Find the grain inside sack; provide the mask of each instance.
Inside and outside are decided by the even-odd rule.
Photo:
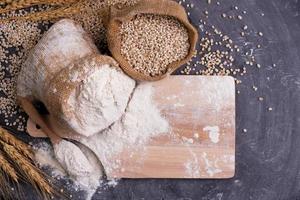
[[[111,13],[110,20],[108,24],[108,46],[114,58],[118,61],[125,72],[133,78],[139,80],[146,80],[151,81],[161,79],[176,69],[183,64],[187,63],[193,55],[198,35],[196,30],[189,22],[187,16],[183,7],[174,1],[164,0],[144,0],[129,8],[120,9],[112,8]]]
[[[187,56],[190,47],[188,33],[185,27],[177,20],[173,17],[149,14],[138,14],[135,18],[128,22],[123,22],[121,26],[121,55],[124,56],[127,61],[132,67],[135,70],[145,75],[155,77],[166,73],[168,65],[173,62],[183,59]]]

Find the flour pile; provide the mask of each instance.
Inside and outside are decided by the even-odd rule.
[[[118,69],[115,68],[108,65],[103,65],[95,67],[90,73],[86,80],[75,89],[71,94],[68,100],[68,104],[70,105],[72,114],[74,113],[73,117],[70,119],[69,124],[76,132],[85,136],[90,136],[98,133],[109,126],[121,117],[124,112],[129,100],[131,94],[135,86],[135,82]],[[90,66],[82,66],[87,69],[92,65],[97,65],[96,61],[91,63],[84,63]],[[72,78],[74,82],[77,77],[76,73]]]
[[[135,151],[144,151],[144,145],[154,137],[168,132],[169,128],[169,124],[161,115],[152,99],[153,89],[150,83],[143,83],[136,86],[134,81],[125,75],[117,70],[108,66],[102,66],[101,70],[93,72],[86,81],[77,89],[68,102],[73,108],[78,110],[76,119],[84,119],[84,123],[78,123],[83,126],[77,128],[83,130],[85,129],[95,131],[95,134],[86,133],[86,136],[80,137],[79,140],[81,150],[87,149],[92,150],[92,154],[88,151],[83,151],[88,160],[92,165],[90,169],[83,169],[83,174],[78,173],[78,166],[82,166],[79,162],[68,161],[68,167],[64,167],[67,174],[72,174],[71,178],[78,184],[80,188],[86,190],[88,193],[87,199],[90,199],[97,188],[102,183],[101,178],[102,174],[101,165],[102,164],[106,173],[121,169],[120,160],[116,159],[121,152],[128,148]],[[70,155],[75,152],[69,152],[65,148],[69,148],[66,144],[63,151],[61,155],[63,159],[60,164],[53,158],[53,154],[51,150],[43,150],[37,147],[36,160],[41,166],[51,166],[56,170],[61,170],[61,164],[66,164],[66,159],[70,158],[66,154]],[[65,174],[57,171],[54,175],[61,174]],[[87,161],[79,158],[78,161],[87,162]],[[100,132],[96,132],[101,128],[105,128]],[[112,123],[109,127],[105,129],[110,123]],[[91,174],[90,170],[94,171]]]
[[[101,184],[102,183],[101,178],[103,174],[102,173],[101,165],[99,163],[98,159],[91,154],[91,152],[87,151],[83,148],[81,149],[91,165],[93,169],[93,172],[84,176],[76,176],[72,175],[70,178],[70,171],[64,169],[61,164],[56,158],[53,148],[51,145],[45,142],[42,142],[34,145],[35,153],[35,159],[41,167],[44,167],[50,169],[51,173],[50,175],[54,178],[58,180],[66,178],[66,179],[71,178],[74,182],[74,184],[68,183],[64,186],[70,190],[84,190],[86,193],[86,199],[91,199],[93,195]],[[106,184],[113,184],[115,181],[111,181]],[[72,168],[75,168],[74,164]],[[75,169],[70,169],[73,170]]]
[[[100,159],[107,173],[120,168],[120,164],[118,159],[113,158],[125,148],[135,146],[135,151],[141,151],[144,144],[153,137],[168,131],[169,126],[167,121],[161,116],[159,111],[153,103],[152,98],[152,88],[150,84],[146,83],[137,86],[125,113],[120,120],[114,123],[111,127],[100,134],[97,134],[89,138],[82,138],[81,142],[92,149]]]

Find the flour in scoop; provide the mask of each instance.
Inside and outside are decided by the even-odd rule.
[[[76,177],[84,177],[89,175],[93,172],[93,168],[88,160],[81,150],[81,149],[71,142],[65,141],[67,140],[63,140],[57,144],[54,145],[54,152],[56,157],[59,162],[68,173],[70,175]]]
[[[88,159],[90,163],[93,167],[93,172],[89,175],[84,177],[80,176],[77,177],[73,176],[70,177],[65,169],[62,168],[61,165],[57,159],[54,154],[53,148],[50,144],[45,142],[43,142],[33,145],[35,155],[35,160],[39,165],[41,167],[46,169],[50,169],[50,175],[57,180],[65,179],[71,178],[72,182],[67,181],[63,188],[70,190],[76,190],[74,191],[82,190],[86,192],[85,200],[91,200],[94,193],[95,193],[99,186],[104,186],[106,185],[114,187],[118,183],[114,180],[109,181],[105,183],[101,180],[102,175],[103,176],[101,167],[98,163],[98,159],[89,151],[84,150],[86,149],[81,149],[84,154]]]

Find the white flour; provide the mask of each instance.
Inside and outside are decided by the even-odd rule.
[[[202,158],[204,161],[205,165],[205,169],[208,175],[211,177],[218,173],[221,173],[222,171],[217,164],[217,161],[219,160],[209,160],[206,152],[203,152],[202,154]]]
[[[77,132],[85,136],[90,136],[98,133],[109,126],[114,122],[119,119],[124,112],[131,94],[135,86],[135,81],[131,79],[122,72],[108,65],[104,65],[95,69],[81,85],[78,86],[70,96],[68,102],[74,114],[72,118],[69,122],[72,128]],[[74,82],[77,78],[75,73],[71,78]]]
[[[61,166],[56,159],[54,154],[53,147],[49,145],[49,144],[45,142],[40,142],[42,143],[35,144],[33,147],[35,151],[35,159],[41,167],[42,166],[46,166],[50,168],[51,170],[51,176],[54,177],[62,177],[66,175],[66,173],[64,169]]]
[[[167,133],[169,128],[168,122],[162,117],[159,110],[157,109],[152,100],[152,87],[148,82],[137,86],[133,93],[131,100],[130,100],[125,112],[120,119],[111,126],[100,133],[96,133],[95,135],[88,137],[81,137],[80,142],[92,150],[99,159],[105,168],[105,172],[110,172],[114,170],[121,170],[120,160],[114,158],[126,148],[133,149],[137,151],[143,151],[144,146],[150,139],[163,133]],[[101,184],[100,164],[95,161],[94,163],[89,160],[93,168],[98,168],[97,173],[93,173],[89,176],[84,177],[75,176],[73,178],[80,187],[88,191],[88,199],[90,199],[98,186]],[[47,165],[52,165],[53,168],[57,168],[53,166],[53,153],[44,153],[40,157],[41,151],[38,150],[36,156],[37,162],[44,166]],[[74,163],[70,163],[68,170],[69,173],[77,168]],[[106,185],[116,185],[114,181]],[[73,153],[65,151],[64,154],[71,154]],[[86,156],[88,152],[84,151]],[[119,82],[118,84],[124,84]]]
[[[204,131],[208,132],[210,140],[214,143],[218,143],[219,142],[220,130],[218,126],[207,126],[203,128],[203,132]]]
[[[81,150],[81,149],[71,142],[64,140],[63,140],[59,142],[60,143],[54,145],[54,153],[56,157],[59,162],[68,173],[70,175],[76,177],[83,177],[88,176],[93,172],[93,168],[86,157]]]
[[[134,149],[138,151],[150,138],[166,132],[168,131],[168,122],[161,116],[159,111],[152,102],[152,86],[148,83],[137,86],[127,108],[125,113],[120,120],[115,123],[101,134],[97,134],[89,138],[82,138],[81,142],[92,149],[97,155],[99,157],[105,168],[106,172],[109,172],[115,169],[119,169],[120,161],[113,158],[125,148],[134,146]]]
[[[75,185],[66,185],[67,188],[72,189],[78,190],[80,189],[86,191],[86,199],[91,199],[93,195],[101,184],[102,170],[99,164],[97,159],[89,152],[84,149],[81,149],[87,157],[89,161],[93,167],[93,173],[88,176],[83,177],[77,176],[79,177],[72,176],[74,177],[69,177],[74,181]],[[45,167],[50,168],[52,177],[58,180],[65,178],[68,178],[68,174],[61,166],[61,165],[56,158],[54,154],[53,147],[47,143],[43,142],[34,146],[35,152],[35,159],[41,167]],[[115,180],[107,182],[108,185],[115,186]]]
[[[199,161],[197,157],[193,157],[195,158],[188,160],[185,164],[185,169],[187,174],[189,175],[188,178],[192,177],[195,178],[199,178],[200,174],[200,165]]]

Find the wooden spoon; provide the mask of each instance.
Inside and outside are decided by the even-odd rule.
[[[86,156],[83,153],[80,148],[68,140],[64,140],[53,132],[48,126],[42,117],[29,99],[22,97],[18,97],[21,105],[27,114],[30,115],[31,120],[35,122],[43,131],[50,139],[50,140],[53,145],[55,155],[57,159],[65,170],[71,175],[76,177],[81,176],[86,176],[92,173],[93,168]]]

